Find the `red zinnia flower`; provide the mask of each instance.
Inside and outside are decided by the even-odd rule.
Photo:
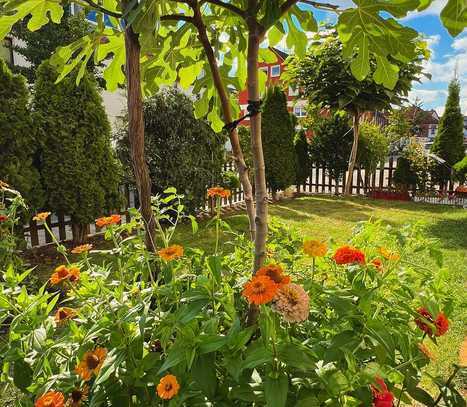
[[[337,249],[333,257],[334,261],[338,264],[365,264],[365,257],[364,253],[360,250],[350,246],[346,245]]]
[[[371,385],[371,389],[373,394],[373,407],[392,407],[394,398],[393,394],[388,390],[387,386],[382,378],[376,377],[377,386]]]
[[[423,320],[425,320],[434,325],[435,329],[434,336],[442,336],[448,331],[449,327],[449,322],[447,318],[443,312],[440,312],[437,316],[435,320],[431,314],[425,307],[420,307],[416,312],[423,318],[416,318],[415,321],[416,325],[424,332],[431,336],[433,335],[433,328],[428,324]]]
[[[0,222],[4,222],[8,220],[8,217],[5,215],[0,214]]]

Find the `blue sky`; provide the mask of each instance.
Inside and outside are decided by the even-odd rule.
[[[461,109],[467,116],[467,30],[453,39],[443,26],[439,18],[440,13],[447,0],[435,0],[429,8],[419,13],[414,13],[399,21],[404,25],[410,26],[425,36],[432,53],[431,59],[425,63],[425,70],[433,76],[431,80],[425,79],[422,84],[415,83],[409,98],[412,102],[417,98],[421,101],[425,109],[435,109],[438,114],[442,114],[447,95],[448,82],[453,78],[455,68],[457,63],[458,74],[461,84]],[[335,14],[313,10],[318,21],[335,20]],[[334,1],[330,1],[341,6],[352,5],[349,0]]]

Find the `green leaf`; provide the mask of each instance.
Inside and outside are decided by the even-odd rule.
[[[31,14],[31,17],[28,22],[27,26],[30,31],[36,31],[51,20],[56,24],[60,23],[62,17],[64,12],[62,6],[59,2],[52,0],[32,0],[22,1],[10,0],[2,4],[2,11],[5,15],[0,16],[0,39],[3,39],[11,30],[14,24]]]
[[[208,355],[206,354],[198,357],[193,364],[191,370],[192,376],[195,381],[205,395],[211,400],[214,398],[216,393],[218,380],[217,379],[215,361],[216,356],[213,354]]]
[[[420,402],[424,405],[429,406],[433,406],[434,402],[433,398],[424,390],[418,387],[413,388],[409,387],[408,390],[409,395],[414,399],[419,402]]]
[[[377,68],[372,76],[377,84],[383,84],[386,88],[390,89],[394,89],[395,86],[398,80],[399,67],[397,65],[390,63],[386,57],[376,55],[377,64]]]
[[[263,343],[256,343],[249,347],[244,361],[242,366],[242,370],[246,369],[250,369],[265,363],[271,362],[273,358],[272,354],[270,350],[264,347]]]
[[[287,401],[288,387],[288,376],[282,373],[279,377],[275,378],[270,377],[266,377],[264,384],[264,388],[266,404],[267,407],[284,407]]]
[[[275,26],[273,26],[268,32],[268,36],[269,46],[273,47],[279,43],[282,39],[284,34]]]
[[[210,335],[201,335],[200,338],[201,344],[199,348],[199,353],[202,354],[211,353],[216,351],[223,347],[227,343],[228,339],[228,336]]]
[[[33,376],[33,371],[29,364],[22,360],[18,360],[14,362],[13,369],[13,379],[15,386],[22,390],[24,390],[32,384]]]
[[[456,36],[462,32],[467,26],[467,2],[464,0],[449,0],[445,7],[443,9],[440,16],[442,21],[444,25],[452,36]]]
[[[196,63],[186,67],[182,67],[179,72],[180,84],[182,88],[187,89],[192,85],[195,80],[201,73],[204,65],[204,61],[199,61]]]
[[[352,74],[354,75],[357,80],[361,81],[368,75],[370,71],[369,54],[369,44],[368,39],[363,32],[360,37],[359,45],[357,57],[353,58],[350,66]]]
[[[220,283],[221,279],[222,267],[222,261],[221,257],[217,256],[213,255],[215,256],[209,256],[207,260],[208,266],[214,278],[217,283]]]

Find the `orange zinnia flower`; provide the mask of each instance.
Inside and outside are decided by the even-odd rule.
[[[291,280],[289,276],[283,274],[283,270],[281,266],[277,264],[270,264],[260,268],[257,272],[255,276],[267,276],[277,284],[281,286],[287,284],[289,284]]]
[[[179,258],[183,256],[184,250],[182,246],[174,244],[166,248],[164,248],[158,251],[159,256],[166,261],[170,261]]]
[[[77,282],[80,278],[80,269],[77,267],[71,267],[69,270],[69,276],[68,278],[71,283]]]
[[[217,196],[221,198],[227,198],[231,195],[231,191],[227,189],[220,187],[211,187],[213,188],[209,188],[207,192],[208,197],[215,197]]]
[[[397,252],[389,250],[383,247],[380,247],[378,250],[379,252],[385,259],[393,261],[396,261],[400,259],[400,255]]]
[[[116,214],[105,217],[97,218],[95,222],[97,227],[102,228],[102,227],[120,223],[121,219],[121,216],[117,214]]]
[[[76,247],[71,250],[71,253],[76,254],[86,253],[92,249],[94,245],[90,244],[84,244]]]
[[[89,351],[85,353],[83,358],[80,362],[75,369],[75,372],[81,376],[84,381],[87,381],[91,379],[92,374],[97,376],[105,360],[107,353],[107,349],[103,348],[97,348],[93,351]]]
[[[304,253],[312,257],[324,257],[328,249],[327,243],[325,242],[321,242],[317,240],[305,240],[303,244],[303,249]]]
[[[350,246],[346,245],[337,249],[333,257],[334,261],[338,264],[342,265],[343,264],[365,264],[365,257],[364,253],[360,250]]]
[[[71,393],[70,398],[68,401],[67,407],[79,407],[83,401],[87,400],[89,389],[87,385],[86,385],[81,389],[74,389]]]
[[[68,320],[73,318],[76,314],[75,310],[71,308],[65,307],[60,307],[57,311],[55,315],[55,321],[59,324],[60,324]]]
[[[242,295],[251,303],[259,305],[261,304],[265,304],[273,300],[280,286],[274,282],[271,278],[265,275],[256,275],[244,285],[244,289]]]
[[[64,395],[60,392],[53,391],[49,391],[37,399],[35,403],[35,407],[64,407]]]
[[[65,265],[61,265],[56,268],[50,279],[51,284],[56,285],[60,283],[62,281],[68,279],[69,275],[69,271],[67,267]]]
[[[34,222],[35,221],[44,221],[50,216],[51,212],[41,212],[37,214],[33,217]]]
[[[179,392],[180,386],[177,379],[174,375],[168,374],[162,378],[157,386],[157,392],[160,398],[167,400],[172,398]]]
[[[376,258],[371,261],[371,265],[373,265],[378,271],[382,272],[383,270],[383,264],[381,259],[377,258]]]

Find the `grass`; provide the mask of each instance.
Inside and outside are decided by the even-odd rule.
[[[449,272],[448,282],[457,301],[456,313],[452,316],[451,326],[448,334],[440,339],[437,351],[437,360],[430,365],[430,373],[447,377],[451,373],[452,363],[456,363],[459,348],[466,334],[467,316],[464,300],[465,294],[467,247],[467,210],[439,205],[386,201],[378,201],[361,198],[346,199],[328,196],[309,196],[280,202],[269,207],[270,216],[278,219],[304,236],[325,239],[331,237],[338,243],[344,243],[349,237],[356,222],[372,219],[380,219],[386,223],[396,227],[409,223],[421,222],[425,224],[427,234],[431,237],[439,239],[445,262],[445,266]],[[212,252],[215,235],[213,228],[206,229],[205,224],[201,224],[199,233],[194,237],[189,224],[182,225],[175,234],[174,242]],[[227,221],[234,231],[243,232],[248,229],[248,220],[245,214],[237,214],[228,217]],[[40,273],[50,273],[51,267],[59,260],[49,257],[50,252],[43,257],[38,256]],[[462,387],[467,388],[465,381]]]

